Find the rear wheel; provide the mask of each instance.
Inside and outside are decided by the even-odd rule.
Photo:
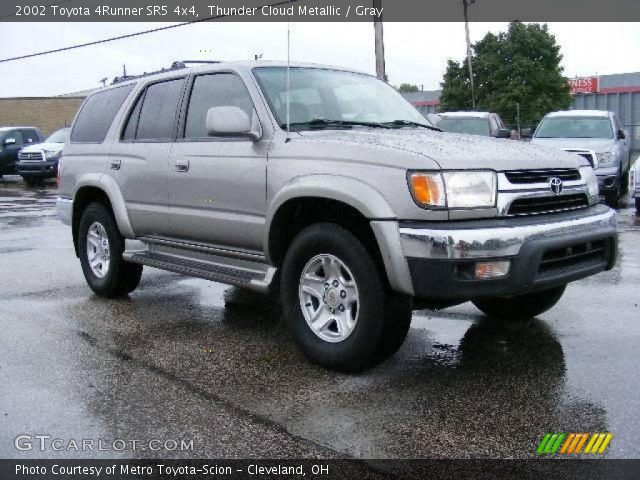
[[[566,285],[563,286],[532,293],[507,297],[497,297],[477,299],[472,302],[477,308],[490,317],[500,318],[506,320],[516,320],[529,319],[541,314],[552,308],[560,299],[565,291]]]
[[[106,297],[115,297],[128,294],[134,290],[139,284],[143,266],[126,262],[121,258],[124,250],[124,239],[121,235],[111,212],[102,203],[91,203],[84,211],[81,218],[78,232],[79,254],[84,276],[89,286],[96,294]]]
[[[281,292],[283,309],[289,329],[304,353],[311,361],[326,368],[351,372],[363,370],[391,356],[402,344],[406,336],[411,316],[410,299],[388,292],[373,258],[357,237],[343,227],[329,223],[320,223],[305,228],[293,241],[287,253],[282,267]]]

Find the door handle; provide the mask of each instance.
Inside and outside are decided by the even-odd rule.
[[[187,172],[189,169],[189,162],[190,161],[186,160],[174,164],[176,173],[177,172]]]
[[[115,170],[121,169],[120,168],[121,164],[121,160],[119,159],[109,160],[109,168]]]

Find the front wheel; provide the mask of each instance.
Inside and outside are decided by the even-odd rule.
[[[411,299],[389,292],[372,256],[354,234],[339,225],[328,223],[320,223],[305,228],[293,241],[287,253],[282,267],[281,284],[282,303],[286,321],[293,336],[305,355],[313,362],[326,368],[351,372],[360,371],[384,360],[396,352],[406,337],[411,316]]]
[[[635,203],[636,213],[639,214],[640,214],[640,196],[639,198],[635,198]]]
[[[509,320],[516,320],[529,319],[537,316],[551,309],[560,299],[565,291],[566,285],[559,287],[532,293],[507,297],[496,297],[479,299],[473,300],[473,304],[480,310],[488,316]]]
[[[124,248],[124,240],[119,231],[112,214],[102,203],[91,203],[84,211],[80,221],[78,233],[79,253],[82,269],[86,280],[91,289],[98,295],[106,297],[115,297],[125,295],[133,291],[139,284],[142,272],[142,266],[123,261],[122,255]]]

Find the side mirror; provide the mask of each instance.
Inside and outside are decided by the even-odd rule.
[[[497,133],[496,138],[502,138],[506,139],[507,138],[511,138],[511,131],[508,129],[500,128]]]
[[[521,138],[532,138],[533,132],[531,128],[526,128],[521,130]]]
[[[4,146],[15,145],[16,143],[16,142],[15,138],[8,138],[3,141]]]
[[[213,107],[208,110],[206,118],[206,133],[210,136],[243,136],[251,138],[253,140],[258,140],[261,136],[261,132],[257,118],[253,122],[243,110],[234,106],[222,106],[218,107]]]
[[[624,130],[623,129],[619,129],[617,133],[618,139],[623,140],[621,139],[626,139],[626,134]]]

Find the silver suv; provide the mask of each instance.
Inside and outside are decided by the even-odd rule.
[[[612,112],[593,110],[574,110],[553,112],[546,115],[539,124],[532,138],[531,143],[559,148],[579,154],[588,160],[595,170],[598,180],[600,192],[604,193],[607,204],[613,207],[617,206],[623,194],[627,193],[628,187],[628,175],[630,168],[630,142],[628,133],[623,128],[616,114]]]
[[[343,371],[359,371],[390,357],[402,344],[408,332],[412,307],[442,307],[472,300],[484,313],[509,319],[535,316],[549,309],[560,299],[567,283],[612,268],[616,259],[617,237],[614,211],[598,203],[598,183],[586,158],[554,149],[440,132],[393,88],[373,76],[343,69],[302,64],[228,63],[172,70],[115,84],[88,97],[77,115],[61,161],[59,216],[72,227],[73,241],[86,279],[93,292],[108,297],[128,294],[136,288],[145,265],[261,291],[279,290],[284,316],[297,343],[312,362]]]

